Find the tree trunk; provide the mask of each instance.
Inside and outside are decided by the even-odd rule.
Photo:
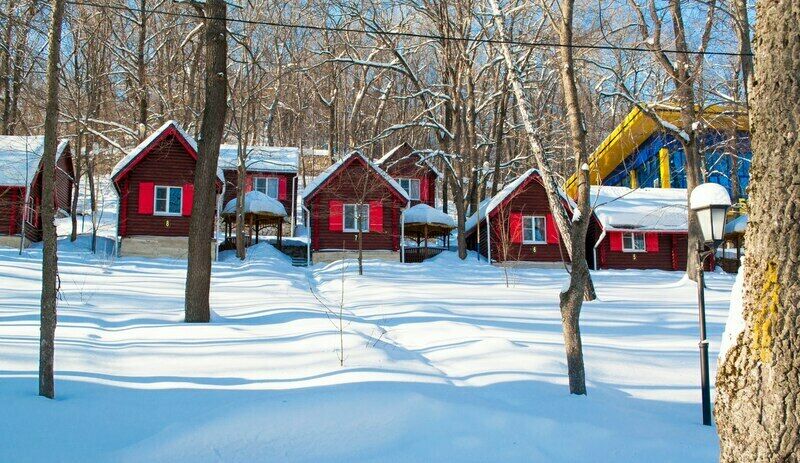
[[[57,320],[58,265],[57,260],[57,238],[54,220],[55,206],[54,201],[55,159],[57,147],[58,103],[58,77],[64,0],[51,0],[52,16],[48,48],[47,77],[47,96],[44,129],[44,150],[41,162],[42,170],[41,220],[43,231],[42,277],[39,374],[39,395],[49,398],[54,398],[54,345]]]
[[[139,16],[140,26],[137,48],[137,73],[138,87],[137,91],[139,99],[138,106],[138,119],[140,134],[140,139],[146,138],[147,128],[148,106],[147,89],[146,85],[147,81],[145,53],[147,36],[147,11],[146,0],[140,0]]]
[[[236,220],[236,254],[239,259],[244,260],[246,256],[246,249],[244,235],[244,206],[246,183],[246,165],[245,150],[240,140],[239,147],[239,164],[237,168],[237,187]]]
[[[216,189],[216,175],[220,144],[222,139],[227,107],[227,54],[226,5],[225,0],[206,0],[205,12],[207,24],[205,31],[206,50],[205,101],[194,183],[195,192],[189,231],[187,273],[185,296],[185,322],[210,322],[210,305],[209,301],[212,257],[210,246],[214,231],[214,216]]]
[[[586,395],[585,376],[579,321],[584,295],[589,301],[595,298],[593,287],[589,287],[590,277],[586,255],[586,238],[590,217],[589,170],[583,167],[588,165],[588,155],[586,147],[586,131],[579,99],[574,64],[573,48],[569,45],[573,44],[573,16],[574,0],[566,0],[562,5],[562,16],[557,25],[560,42],[563,46],[559,48],[560,74],[570,129],[570,139],[576,175],[578,179],[577,200],[578,216],[571,220],[571,231],[570,252],[572,268],[569,288],[561,296],[562,326],[567,357],[570,394]]]
[[[800,460],[800,319],[800,179],[800,88],[797,81],[800,70],[800,56],[797,51],[800,28],[800,8],[795,0],[758,2],[755,40],[756,66],[751,95],[751,122],[753,155],[750,173],[749,200],[750,218],[746,235],[748,245],[744,263],[743,321],[745,327],[720,363],[717,378],[716,418],[720,440],[721,462],[794,462]]]
[[[75,152],[75,156],[73,156],[74,174],[74,188],[72,192],[71,205],[71,227],[70,242],[76,242],[78,233],[77,230],[77,210],[79,201],[80,185],[80,180],[82,173],[82,159],[81,155],[82,143],[84,140],[83,134],[80,130],[76,137]],[[88,147],[88,138],[86,141]]]

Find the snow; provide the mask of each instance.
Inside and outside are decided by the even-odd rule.
[[[498,206],[532,175],[540,175],[537,169],[533,168],[525,172],[512,182],[507,185],[493,197],[486,199],[479,204],[478,211],[470,216],[466,221],[465,226],[465,233],[473,229],[477,224],[479,218],[483,220]],[[559,193],[561,197],[571,205],[574,206],[574,202],[559,188]]]
[[[248,154],[246,164],[248,172],[249,171],[292,173],[298,172],[300,149],[293,147],[282,147],[252,146],[247,148]],[[220,146],[219,166],[224,170],[236,170],[238,165],[238,145],[225,144]]]
[[[731,206],[731,200],[727,190],[721,185],[714,183],[704,183],[694,188],[689,198],[690,206],[693,210],[700,209],[713,205],[718,205]]]
[[[629,230],[633,229],[647,231],[686,231],[688,226],[688,216],[686,204],[686,189],[672,188],[668,189],[656,188],[644,188],[632,189],[620,186],[592,186],[590,192],[590,199],[594,207],[595,215],[605,230]]]
[[[421,203],[410,208],[403,213],[403,222],[406,224],[420,224],[443,225],[448,227],[455,228],[456,226],[455,220],[447,214],[426,204]]]
[[[327,181],[329,177],[354,156],[358,156],[371,168],[386,181],[394,189],[404,198],[408,201],[409,197],[405,190],[390,176],[383,170],[374,163],[368,159],[360,151],[354,151],[330,166],[308,183],[301,193],[302,197],[307,199],[321,186]]]
[[[0,186],[7,187],[22,187],[29,189],[39,169],[44,150],[44,136],[11,136],[5,135],[0,137]],[[67,140],[62,140],[57,146],[56,163],[68,145]]]
[[[724,229],[724,234],[726,235],[736,233],[744,233],[746,229],[749,218],[747,214],[738,217],[726,223]]]
[[[259,191],[253,190],[245,194],[244,201],[244,213],[267,213],[274,216],[285,217],[287,216],[284,206],[277,200]],[[222,213],[224,215],[235,214],[237,199],[235,198],[225,204]]]
[[[741,269],[737,275],[731,293],[730,306],[724,332],[721,340],[718,361],[721,364],[730,348],[734,346],[740,333],[744,332],[745,326],[745,322],[743,316],[743,293],[744,271],[745,267],[741,265]]]
[[[0,250],[0,377],[0,396],[4,419],[0,421],[0,459],[22,463],[44,461],[253,462],[262,461],[325,462],[486,461],[523,462],[533,461],[714,462],[719,454],[715,428],[702,426],[697,365],[695,288],[678,273],[657,271],[602,271],[593,273],[599,300],[585,304],[581,320],[589,396],[569,396],[557,296],[568,275],[555,269],[513,269],[513,286],[506,288],[503,269],[477,262],[473,253],[463,262],[450,251],[419,265],[366,259],[364,276],[358,277],[354,260],[298,269],[267,243],[250,248],[243,262],[224,252],[212,266],[212,324],[182,324],[186,260],[93,257],[84,236],[75,244],[59,241],[61,288],[56,348],[56,401],[36,397],[41,248],[35,246],[19,256],[15,250]],[[709,273],[706,295],[712,355],[716,353],[728,308],[732,276]],[[337,322],[322,305],[337,308],[343,292],[345,364],[339,367]]]
[[[192,149],[197,153],[198,147],[196,140],[190,135],[174,120],[170,120],[165,123],[139,144],[135,147],[115,165],[111,172],[110,176],[113,179],[126,167],[132,162],[165,131],[171,127],[176,129],[181,137],[185,139]],[[224,183],[224,175],[221,169],[217,168],[217,178]]]

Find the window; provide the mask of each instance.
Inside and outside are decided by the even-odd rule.
[[[257,177],[253,179],[253,189],[262,193],[272,198],[277,199],[279,195],[278,178],[270,177],[271,178],[263,177]]]
[[[420,200],[420,179],[401,178],[397,181],[403,189],[407,192],[411,200]]]
[[[622,239],[623,247],[623,251],[628,252],[646,252],[645,235],[642,233],[624,233]]]
[[[155,214],[162,215],[181,215],[182,211],[182,187],[164,186],[155,186],[155,204],[154,208]]]
[[[348,232],[359,232],[359,225],[362,232],[369,232],[369,205],[366,204],[359,206],[355,204],[344,204],[344,216],[343,231]]]
[[[545,217],[539,216],[525,216],[523,219],[523,243],[528,244],[546,244],[546,222]]]

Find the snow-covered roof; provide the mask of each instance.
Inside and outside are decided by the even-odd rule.
[[[298,172],[300,149],[295,147],[284,147],[252,146],[247,148],[248,153],[246,165],[248,171],[271,172],[294,173]],[[235,170],[238,165],[238,146],[234,144],[226,144],[220,146],[219,165],[223,170]]]
[[[244,201],[244,213],[267,214],[280,217],[286,217],[287,213],[283,205],[277,200],[268,196],[260,191],[253,190],[245,194]],[[225,204],[222,213],[224,215],[236,214],[236,205],[237,199],[235,198]]]
[[[694,188],[690,196],[690,206],[693,210],[706,208],[711,205],[718,205],[731,206],[731,201],[730,196],[726,188],[721,185],[714,183],[704,183]]]
[[[455,220],[447,214],[424,203],[420,203],[408,209],[403,215],[403,223],[407,225],[410,224],[421,224],[438,225],[453,228],[457,227],[456,226]]]
[[[29,189],[38,172],[44,151],[44,136],[0,136],[0,186],[9,187],[22,187]],[[56,162],[58,161],[68,145],[68,140],[61,140],[58,145],[56,153]]]
[[[437,177],[442,177],[442,173],[431,163],[429,159],[419,152],[415,152],[408,144],[404,142],[391,149],[375,162],[376,166],[384,167],[384,164],[396,154],[402,147],[407,146],[412,149],[412,154],[416,154],[423,163],[437,175]]]
[[[749,218],[746,214],[735,218],[735,219],[729,221],[725,224],[724,231],[724,235],[735,234],[741,234],[745,232]]]
[[[303,198],[308,198],[321,186],[343,165],[355,156],[359,157],[371,168],[379,175],[394,189],[404,198],[408,201],[410,199],[406,191],[390,176],[383,170],[368,159],[359,151],[353,151],[326,169],[316,177],[310,181],[303,190],[301,194]]]
[[[687,200],[687,190],[675,188],[644,188],[632,189],[620,186],[592,186],[590,192],[590,200],[594,208],[594,213],[605,231],[615,230],[687,231],[688,227]]]
[[[157,139],[167,130],[172,127],[179,133],[196,153],[198,152],[198,145],[194,138],[184,131],[182,127],[174,120],[170,120],[165,123],[144,140],[135,147],[114,166],[111,173],[112,179],[125,169],[129,165]],[[217,178],[224,183],[224,176],[222,171],[219,167],[217,170]]]
[[[501,190],[493,197],[484,199],[479,205],[478,211],[470,216],[465,223],[465,232],[469,231],[477,225],[479,218],[483,219],[486,217],[518,188],[522,185],[533,175],[539,175],[538,169],[531,168]],[[564,200],[574,208],[574,203],[564,192],[560,187],[558,191],[563,200]]]

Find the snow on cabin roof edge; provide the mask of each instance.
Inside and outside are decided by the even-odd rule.
[[[401,194],[402,197],[410,202],[410,198],[405,190],[390,176],[373,162],[366,158],[364,154],[359,151],[353,151],[348,154],[327,168],[316,177],[302,190],[301,195],[304,200],[313,195],[316,190],[327,181],[330,176],[339,169],[342,165],[355,156],[359,157],[378,174],[394,189]]]
[[[169,120],[153,132],[144,140],[135,147],[115,165],[111,172],[110,176],[112,180],[132,162],[147,148],[170,127],[174,127],[181,137],[185,139],[192,149],[197,153],[198,147],[196,140],[184,130],[178,122],[174,120]],[[219,180],[224,183],[224,175],[221,168],[218,167],[216,173]]]
[[[247,170],[250,171],[292,173],[297,173],[299,166],[300,149],[296,147],[248,146]],[[220,148],[220,155],[219,160],[221,168],[227,170],[235,170],[238,166],[238,146],[234,144],[223,144]]]
[[[404,146],[408,145],[411,150],[411,154],[416,154],[420,159],[437,177],[442,178],[443,174],[433,165],[428,158],[423,155],[423,152],[414,150],[408,142],[404,142],[391,149],[386,153],[382,157],[375,161],[375,164],[382,167],[384,163],[390,159],[398,150]]]
[[[32,136],[9,135],[0,137],[0,186],[9,187],[23,187],[30,191],[30,186],[39,171],[44,150],[44,136],[38,135]],[[60,139],[56,148],[55,163],[59,161],[69,144],[68,139]]]
[[[590,192],[590,199],[594,214],[604,230],[609,231],[642,231],[683,232],[688,230],[687,196],[686,189],[672,188],[639,188],[635,189],[619,186],[592,186]]]

